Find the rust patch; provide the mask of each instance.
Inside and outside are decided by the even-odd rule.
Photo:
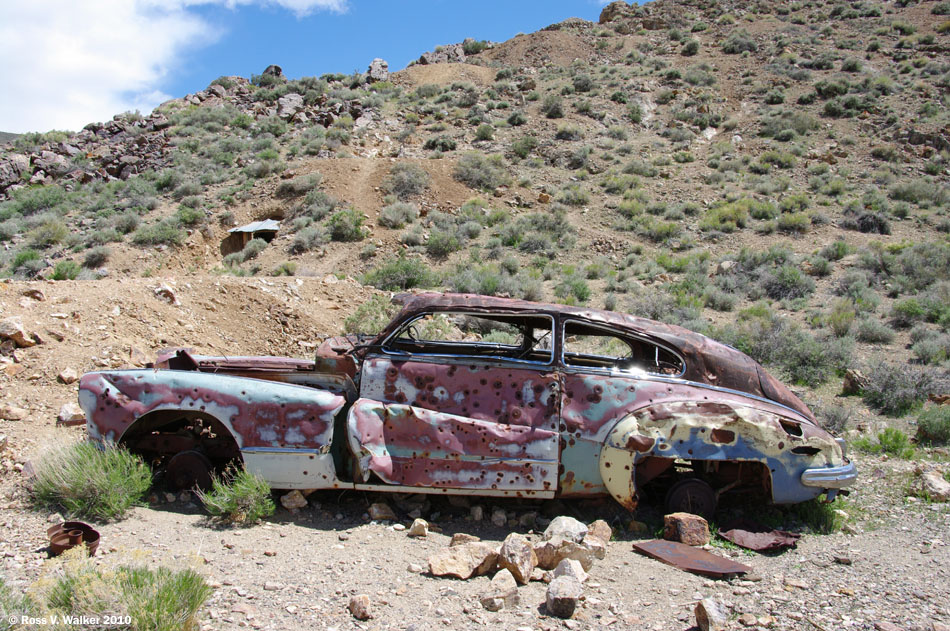
[[[711,440],[716,443],[725,444],[731,443],[735,441],[735,432],[728,430],[719,428],[711,430]]]

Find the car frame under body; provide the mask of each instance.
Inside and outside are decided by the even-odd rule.
[[[81,377],[79,397],[92,439],[121,443],[174,472],[180,483],[207,483],[211,469],[236,460],[280,489],[347,489],[546,498],[609,495],[631,510],[645,490],[661,481],[675,507],[699,497],[751,491],[774,503],[796,503],[826,494],[829,499],[854,482],[858,472],[840,442],[818,426],[812,413],[795,395],[742,352],[681,328],[613,312],[482,296],[426,293],[397,297],[404,307],[375,338],[339,337],[323,342],[314,361],[271,357],[209,357],[180,349],[163,353],[151,368],[90,372]],[[490,345],[477,334],[452,340],[417,339],[417,330],[435,317],[450,322],[486,322],[518,332]],[[622,348],[606,355],[581,348],[579,339]]]

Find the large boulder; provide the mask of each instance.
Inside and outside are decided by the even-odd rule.
[[[950,502],[950,483],[945,479],[936,471],[928,471],[920,474],[919,487],[920,495],[924,495],[934,502]]]
[[[387,81],[389,78],[388,62],[380,58],[374,58],[370,64],[367,71],[367,83],[373,83],[381,81]]]
[[[664,539],[680,542],[692,546],[702,546],[709,543],[710,535],[708,523],[704,518],[690,513],[678,512],[664,516]]]
[[[538,558],[526,536],[516,533],[511,533],[506,538],[501,547],[498,560],[499,567],[509,570],[519,584],[527,584],[530,579],[532,572],[537,565]]]
[[[304,104],[303,98],[300,94],[294,93],[288,93],[278,99],[278,106],[277,115],[283,119],[290,119],[303,108]]]
[[[628,3],[623,0],[616,0],[605,6],[600,15],[598,20],[599,24],[605,24],[625,15],[630,7]]]
[[[11,316],[0,320],[0,339],[7,339],[11,340],[19,347],[28,347],[36,345],[36,341],[31,333],[27,332],[20,318],[15,316]]]
[[[572,576],[564,575],[553,579],[547,589],[545,602],[548,614],[562,618],[572,618],[578,602],[582,594],[582,585]]]
[[[573,559],[579,561],[585,571],[589,571],[598,557],[597,546],[593,546],[590,542],[577,542],[559,537],[535,543],[533,548],[537,558],[537,567],[547,570],[553,570],[563,559]]]
[[[446,548],[429,557],[428,562],[430,573],[435,576],[446,576],[465,579],[486,574],[492,571],[496,566],[498,558],[498,550],[486,543],[480,542],[473,542]]]
[[[543,540],[548,540],[556,538],[560,538],[577,542],[582,542],[588,531],[588,526],[573,517],[565,516],[559,516],[554,518],[545,530],[542,537]]]
[[[505,568],[495,574],[490,583],[489,587],[480,597],[481,604],[489,611],[498,611],[506,607],[511,608],[516,607],[519,603],[518,585],[514,577],[510,571]]]

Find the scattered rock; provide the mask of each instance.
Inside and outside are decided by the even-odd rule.
[[[11,421],[20,421],[25,419],[29,413],[26,409],[9,404],[0,406],[0,419]]]
[[[702,517],[688,513],[679,512],[670,514],[664,516],[664,539],[681,542],[687,545],[696,546],[706,545],[711,540],[707,521]]]
[[[451,538],[449,546],[453,547],[461,545],[468,543],[480,542],[481,541],[479,537],[465,533],[455,533]]]
[[[490,583],[488,590],[481,595],[480,600],[483,607],[490,611],[498,611],[506,607],[511,608],[516,607],[519,603],[518,584],[511,572],[507,569],[503,569],[495,574]]]
[[[582,594],[582,585],[574,578],[570,576],[562,576],[553,579],[547,589],[545,602],[548,614],[562,618],[572,618],[578,602]]]
[[[497,509],[497,508],[492,511],[491,521],[493,525],[500,528],[505,526],[507,523],[507,517],[505,511],[502,509]]]
[[[580,543],[588,533],[588,527],[578,520],[567,516],[558,516],[548,525],[543,534],[542,539],[549,540],[556,538],[560,538]]]
[[[544,204],[551,203],[551,195],[545,192],[540,192],[538,196],[538,202]]]
[[[69,367],[64,369],[60,372],[58,376],[58,380],[64,384],[71,384],[75,382],[79,379],[79,375],[77,371],[73,368]]]
[[[21,319],[15,316],[11,316],[0,321],[0,339],[8,339],[13,341],[17,347],[31,347],[37,344],[32,334],[28,333],[25,328]]]
[[[426,537],[428,534],[428,529],[429,525],[427,521],[418,517],[413,522],[407,532],[407,536],[412,537]]]
[[[308,504],[307,500],[299,490],[293,490],[281,496],[280,501],[282,506],[288,510],[299,509],[305,508]]]
[[[525,536],[517,533],[511,533],[505,539],[500,549],[498,563],[499,567],[508,569],[519,584],[528,584],[532,571],[537,565],[538,559],[531,544]]]
[[[368,513],[371,519],[377,521],[395,521],[397,517],[392,509],[388,504],[382,502],[378,502],[372,504],[369,508]]]
[[[471,542],[449,547],[432,555],[428,558],[429,571],[433,576],[448,576],[463,579],[486,574],[495,568],[498,558],[498,551],[491,545],[481,542]]]
[[[410,563],[407,567],[407,571],[413,573],[420,574],[425,570],[422,566],[416,563]]]
[[[870,383],[869,378],[859,371],[855,369],[847,369],[843,379],[842,392],[843,395],[856,395],[861,393]]]
[[[268,581],[264,583],[263,588],[266,591],[278,591],[282,589],[283,585],[276,582]]]
[[[389,78],[388,62],[380,58],[374,58],[369,65],[367,72],[367,83],[373,83],[381,81],[387,81]]]
[[[879,622],[875,622],[874,627],[876,631],[905,631],[903,628],[895,624],[884,621]]]
[[[744,626],[751,627],[757,625],[757,620],[755,615],[751,613],[744,613],[739,616],[738,620],[740,624]]]
[[[6,435],[4,434],[0,434],[0,452],[4,451],[8,445],[8,439]]]
[[[28,288],[23,291],[22,295],[36,301],[41,302],[46,300],[45,295],[42,291],[36,288]]]
[[[156,297],[165,301],[174,306],[180,306],[180,302],[171,287],[166,284],[163,284],[153,288],[153,292]]]
[[[348,608],[353,617],[359,620],[368,620],[373,617],[370,608],[371,605],[369,596],[365,594],[360,594],[351,597],[349,601]]]
[[[537,565],[546,570],[553,570],[563,559],[574,559],[580,562],[585,571],[589,571],[593,565],[596,558],[595,547],[588,542],[578,543],[572,540],[566,540],[560,537],[535,543],[533,548],[538,560]]]
[[[63,404],[57,417],[57,425],[70,426],[84,424],[86,420],[84,412],[78,404],[70,402]]]
[[[934,502],[946,502],[950,501],[950,483],[941,476],[939,472],[935,471],[929,471],[921,474],[919,480],[919,492]]]
[[[584,570],[580,562],[573,559],[562,559],[553,572],[553,577],[566,576],[572,576],[580,583],[584,583],[588,579],[588,575]]]
[[[724,608],[718,601],[711,598],[704,598],[697,603],[694,609],[694,613],[696,620],[696,625],[703,631],[721,631],[725,628],[729,618]]]
[[[608,544],[612,535],[612,530],[605,520],[596,520],[588,526],[587,533],[582,541],[586,542],[593,538],[603,543],[604,547]]]
[[[278,99],[278,107],[277,114],[279,118],[288,119],[292,117],[303,107],[304,103],[303,97],[299,94],[295,93],[288,93]]]

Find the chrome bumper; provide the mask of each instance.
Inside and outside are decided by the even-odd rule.
[[[840,489],[852,485],[857,478],[858,472],[856,465],[850,461],[845,464],[834,467],[810,469],[806,470],[802,473],[801,480],[802,484],[806,486],[823,488],[824,489]]]

